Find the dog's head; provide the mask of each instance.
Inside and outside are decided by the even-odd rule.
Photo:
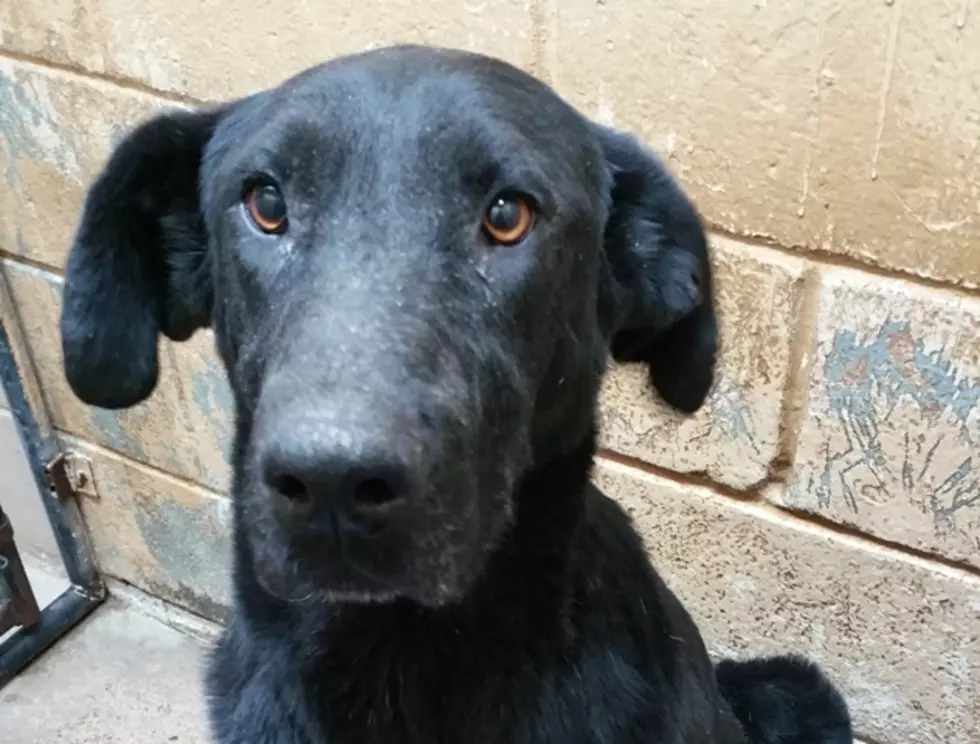
[[[156,385],[158,333],[183,341],[199,327],[212,327],[236,400],[235,495],[241,541],[260,581],[275,594],[311,588],[348,601],[408,597],[426,604],[442,604],[464,593],[513,519],[515,485],[522,474],[582,443],[591,431],[599,385],[608,355],[649,364],[653,383],[667,402],[687,412],[699,408],[711,384],[716,342],[711,276],[700,217],[660,163],[633,139],[585,120],[542,83],[502,62],[454,51],[403,46],[335,60],[257,95],[207,111],[164,114],[137,127],[117,148],[91,188],[67,265],[62,330],[66,377],[81,400],[107,408],[129,407],[147,397]]]

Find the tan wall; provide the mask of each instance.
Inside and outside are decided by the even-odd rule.
[[[100,499],[85,506],[104,571],[207,615],[222,616],[227,606],[228,503],[225,498],[229,395],[204,333],[180,348],[166,344],[162,387],[148,403],[124,414],[90,410],[73,399],[61,376],[56,325],[61,269],[84,189],[120,132],[155,108],[239,95],[335,54],[404,39],[462,46],[502,55],[549,81],[586,112],[637,133],[666,155],[715,228],[724,349],[719,383],[703,413],[685,420],[662,408],[633,369],[616,369],[603,398],[606,456],[597,477],[630,508],[666,575],[698,619],[716,652],[808,651],[828,666],[849,694],[861,734],[884,744],[975,744],[980,727],[980,7],[967,0],[535,0],[444,3],[434,12],[407,0],[235,4],[216,0],[0,0],[0,252],[54,423],[93,460]]]

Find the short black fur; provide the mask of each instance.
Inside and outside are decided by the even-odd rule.
[[[644,362],[649,365],[652,381],[664,401],[688,414],[700,409],[712,385],[718,339],[713,304],[713,280],[707,245],[699,215],[658,160],[631,137],[605,129],[600,131],[614,181],[611,195],[613,207],[605,231],[612,272],[620,289],[629,300],[617,304],[621,317],[611,345],[612,356],[619,362]]]
[[[219,117],[216,113],[168,113],[144,124],[121,143],[89,190],[74,245],[67,262],[61,329],[67,379],[82,400],[101,407],[122,409],[147,397],[155,387],[158,374],[157,347],[159,332],[175,340],[185,340],[199,327],[206,324],[210,312],[211,292],[207,258],[207,235],[201,215],[198,193],[201,154]]]
[[[502,62],[456,51],[401,46],[338,59],[257,95],[210,111],[166,113],[138,127],[119,145],[89,193],[67,267],[62,329],[67,380],[82,401],[121,408],[147,398],[156,383],[158,334],[181,340],[210,325],[234,393],[234,614],[210,662],[207,680],[214,736],[219,744],[594,744],[850,744],[850,716],[839,694],[816,666],[792,656],[712,665],[694,622],[656,573],[626,513],[590,483],[596,444],[596,401],[607,358],[648,364],[653,384],[667,403],[685,412],[699,409],[712,386],[717,337],[711,268],[701,217],[663,166],[634,139],[586,120],[541,83]],[[518,245],[495,245],[480,225],[488,203],[514,193],[534,206],[537,221]],[[285,230],[264,232],[245,206],[256,178],[279,189],[289,217]]]

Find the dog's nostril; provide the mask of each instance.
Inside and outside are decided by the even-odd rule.
[[[354,487],[353,496],[354,503],[359,506],[374,507],[383,506],[397,500],[399,496],[393,487],[386,479],[379,477],[364,479]]]
[[[270,479],[270,486],[281,495],[290,500],[297,501],[306,501],[309,497],[309,493],[305,484],[298,477],[288,474],[273,475]]]

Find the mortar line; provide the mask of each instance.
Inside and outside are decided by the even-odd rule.
[[[15,253],[0,247],[0,262],[6,262],[19,264],[24,267],[41,271],[63,278],[64,274],[62,268],[30,256]]]
[[[33,55],[5,48],[0,48],[0,58],[37,68],[117,87],[124,90],[178,104],[198,107],[208,105],[208,101],[177,93],[160,90],[130,77],[101,72],[40,58]]]
[[[777,521],[808,527],[817,534],[848,540],[882,552],[893,558],[897,558],[933,571],[980,586],[980,569],[945,557],[864,532],[857,528],[841,524],[821,515],[810,512],[802,512],[774,505],[761,495],[761,490],[770,485],[781,485],[766,481],[752,487],[750,491],[740,491],[698,475],[678,473],[617,452],[601,449],[597,457],[597,462],[605,461],[622,468],[681,485],[688,485],[703,489],[722,499],[750,507]]]
[[[156,464],[136,459],[130,455],[116,450],[91,440],[84,436],[57,426],[53,428],[59,440],[70,449],[78,448],[91,450],[104,457],[121,461],[125,465],[144,470],[146,475],[158,477],[168,484],[184,488],[194,492],[199,496],[226,503],[231,501],[231,495],[213,488],[188,476],[167,470]],[[96,473],[96,489],[98,492],[98,478]]]
[[[787,482],[792,474],[802,427],[805,420],[809,403],[809,383],[812,372],[818,333],[822,271],[819,265],[811,265],[804,270],[803,285],[798,303],[798,312],[794,315],[800,319],[793,327],[790,342],[787,379],[783,391],[780,410],[777,452],[769,469],[774,481]]]
[[[741,489],[715,482],[705,471],[695,471],[683,472],[672,470],[666,467],[645,461],[636,456],[623,453],[604,447],[599,447],[596,456],[596,461],[603,460],[672,482],[677,484],[709,489],[734,500],[745,503],[762,502],[760,491],[771,482],[768,478],[764,478]]]
[[[980,285],[973,287],[920,275],[904,270],[890,268],[822,248],[780,243],[777,239],[764,235],[742,233],[706,220],[708,233],[754,247],[767,249],[797,259],[804,259],[827,268],[842,268],[860,272],[879,278],[899,281],[929,289],[947,291],[974,300],[980,299]]]

